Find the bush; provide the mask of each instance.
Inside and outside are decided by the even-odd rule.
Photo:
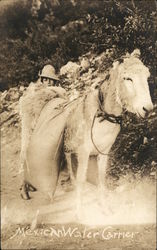
[[[41,5],[34,5],[34,2],[32,0],[23,2],[19,1],[9,7],[2,13],[0,18],[1,22],[0,57],[1,64],[0,65],[1,76],[0,81],[0,90],[7,89],[12,86],[23,84],[28,85],[30,81],[35,79],[40,68],[47,62],[51,63],[58,69],[69,61],[76,61],[78,57],[89,51],[99,54],[109,48],[116,47],[116,52],[111,60],[112,61],[119,57],[127,51],[129,52],[136,48],[140,48],[142,55],[142,59],[146,65],[150,68],[151,73],[150,84],[152,93],[155,93],[154,99],[157,93],[154,91],[156,58],[155,57],[155,5],[154,1],[115,1],[117,0],[109,1],[103,0],[99,1],[81,0],[40,0]]]

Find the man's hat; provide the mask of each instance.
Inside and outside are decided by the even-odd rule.
[[[55,72],[55,68],[51,65],[45,65],[42,70],[41,75],[39,72],[39,76],[42,77],[48,78],[56,80],[60,80],[59,79],[56,74]]]

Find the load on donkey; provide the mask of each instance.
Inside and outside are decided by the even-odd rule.
[[[140,50],[135,50],[132,54],[128,54],[121,59],[121,62],[115,61],[109,73],[109,79],[107,79],[99,86],[95,88],[90,88],[84,95],[77,98],[71,102],[60,97],[54,98],[44,105],[39,116],[36,120],[36,125],[29,139],[29,142],[25,148],[24,156],[24,179],[23,192],[29,199],[29,192],[36,190],[51,201],[53,197],[57,184],[60,167],[60,160],[62,156],[64,145],[64,152],[66,156],[71,179],[75,182],[76,190],[76,206],[78,214],[81,206],[81,194],[84,182],[86,181],[88,162],[90,157],[94,156],[97,162],[98,172],[98,193],[103,205],[105,200],[104,183],[104,179],[106,171],[109,152],[120,131],[123,114],[126,110],[144,118],[146,113],[153,109],[148,83],[148,78],[150,74],[148,69],[139,58],[140,54]],[[73,160],[71,156],[74,152],[77,157],[77,168],[76,177],[73,173]]]

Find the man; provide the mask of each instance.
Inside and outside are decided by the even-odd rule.
[[[59,81],[59,79],[56,74],[55,72],[55,68],[51,65],[45,65],[42,70],[43,71],[39,71],[39,77],[38,81],[40,81],[40,82],[49,86],[55,86],[57,81]]]
[[[27,158],[27,152],[29,145],[30,139],[40,116],[42,110],[46,104],[54,98],[58,97],[67,100],[66,90],[55,83],[60,80],[59,79],[56,74],[53,66],[49,65],[45,65],[42,70],[39,74],[39,77],[36,83],[31,82],[29,86],[21,98],[19,103],[20,107],[21,126],[21,153],[20,157],[21,167],[19,171],[21,173],[25,176],[22,176],[21,197],[24,199],[30,199],[29,195],[29,191],[35,191],[36,189],[27,181],[25,179],[26,166]]]
[[[65,98],[67,97],[65,89],[63,88],[58,84],[57,83],[59,80],[58,76],[56,74],[55,69],[52,65],[48,64],[43,67],[42,71],[39,71],[38,77],[39,75],[39,77],[36,83],[40,86],[41,84],[48,87],[52,87],[54,88],[50,88],[56,93],[60,95],[58,96]]]

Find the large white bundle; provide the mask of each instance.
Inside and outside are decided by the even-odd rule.
[[[21,135],[21,170],[23,170],[23,166],[26,156],[26,152],[29,143],[30,137],[34,129],[41,112],[45,105],[51,100],[56,97],[66,98],[66,93],[64,89],[60,87],[47,86],[40,84],[42,83],[36,83],[38,84],[31,83],[20,99],[19,104],[20,113],[21,121],[21,126],[22,130]]]

